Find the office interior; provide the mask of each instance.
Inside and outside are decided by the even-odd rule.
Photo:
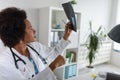
[[[80,13],[80,19],[78,23],[79,23],[78,29],[79,29],[78,37],[76,37],[76,39],[72,40],[75,45],[79,45],[77,47],[73,48],[71,47],[67,49],[69,50],[73,50],[74,52],[78,50],[76,57],[77,60],[75,61],[76,66],[75,70],[76,70],[75,75],[69,76],[70,75],[71,75],[69,71],[65,73],[63,68],[63,72],[62,72],[58,74],[56,70],[55,73],[56,75],[61,77],[62,74],[62,78],[58,78],[61,80],[92,80],[92,76],[90,76],[94,74],[98,77],[94,80],[106,80],[103,78],[99,76],[102,75],[107,72],[111,72],[116,74],[120,74],[120,62],[119,64],[120,58],[120,44],[113,41],[107,36],[104,40],[103,38],[103,44],[101,44],[105,47],[103,47],[101,52],[99,53],[104,53],[98,56],[99,60],[92,66],[96,67],[92,70],[87,70],[86,67],[88,65],[86,57],[83,56],[88,54],[86,53],[87,49],[82,49],[85,47],[84,45],[88,35],[89,27],[89,23],[91,20],[92,24],[93,31],[97,31],[97,30],[101,24],[105,34],[107,34],[115,25],[120,24],[120,0],[76,0],[77,4],[72,4],[74,11],[78,13],[78,16]],[[41,20],[46,21],[43,19],[47,17],[43,15],[42,20],[39,14],[40,10],[45,8],[48,7],[57,10],[62,9],[62,5],[61,4],[72,0],[18,0],[0,0],[0,10],[1,10],[7,7],[16,7],[20,8],[25,9],[28,15],[28,19],[29,19],[33,27],[36,29],[37,33],[37,40],[41,42],[40,38],[41,38],[40,34],[39,34],[42,29],[43,26],[41,25],[40,27],[40,22]],[[0,52],[4,51],[6,48],[3,44],[1,40],[0,41]],[[61,20],[62,26],[64,26],[63,20],[62,22]],[[51,46],[47,44],[49,42],[45,42],[47,43],[44,45]],[[76,35],[76,32],[73,32],[73,35]],[[75,41],[77,39],[78,39],[77,41],[79,42],[75,43]],[[63,76],[66,74],[68,74],[68,76]],[[68,63],[66,59],[66,63],[65,65]],[[58,40],[55,39],[56,43]],[[58,17],[58,21],[59,19],[59,15]],[[103,54],[106,52],[107,54]],[[43,36],[42,36],[43,38],[45,37]],[[74,44],[71,45],[74,46]],[[107,55],[107,57],[103,57],[106,56]],[[47,22],[42,22],[45,23]],[[75,65],[73,64],[70,65]],[[59,72],[59,67],[58,70]],[[72,70],[73,71],[74,73],[74,70]],[[43,43],[45,43],[44,41]],[[68,64],[69,66],[70,64]],[[55,34],[56,36],[56,33]]]

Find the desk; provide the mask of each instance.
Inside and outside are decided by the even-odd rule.
[[[95,80],[105,80],[105,78],[101,78],[98,74],[100,72],[97,72],[94,68],[93,70],[81,69],[79,72],[79,76],[78,77],[79,79],[77,80],[93,80],[91,76],[92,74],[96,74],[97,76]]]

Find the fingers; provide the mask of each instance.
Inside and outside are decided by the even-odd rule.
[[[68,22],[65,27],[68,29],[71,29],[72,24],[69,22]]]
[[[66,41],[70,35],[72,30],[71,29],[71,23],[69,21],[65,26],[65,32],[63,37]]]
[[[71,28],[71,23],[70,22],[66,24],[65,28],[65,32],[68,33],[70,32]]]
[[[69,21],[66,25],[65,29],[67,33],[71,33],[72,29],[71,31],[71,27],[72,25]]]

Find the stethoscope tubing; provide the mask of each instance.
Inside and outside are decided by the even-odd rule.
[[[25,65],[26,63],[26,62],[16,54],[13,52],[12,48],[10,48],[10,50],[12,53],[12,54],[16,68],[18,69],[18,67],[17,62],[20,61],[22,61]],[[34,48],[29,45],[26,45],[29,47],[37,54],[44,64],[47,64],[46,59],[41,56]],[[19,59],[14,58],[17,57]]]

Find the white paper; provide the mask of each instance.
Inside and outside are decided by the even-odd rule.
[[[43,71],[39,73],[30,80],[57,80],[56,77],[49,67],[47,67],[47,68],[43,70]]]

